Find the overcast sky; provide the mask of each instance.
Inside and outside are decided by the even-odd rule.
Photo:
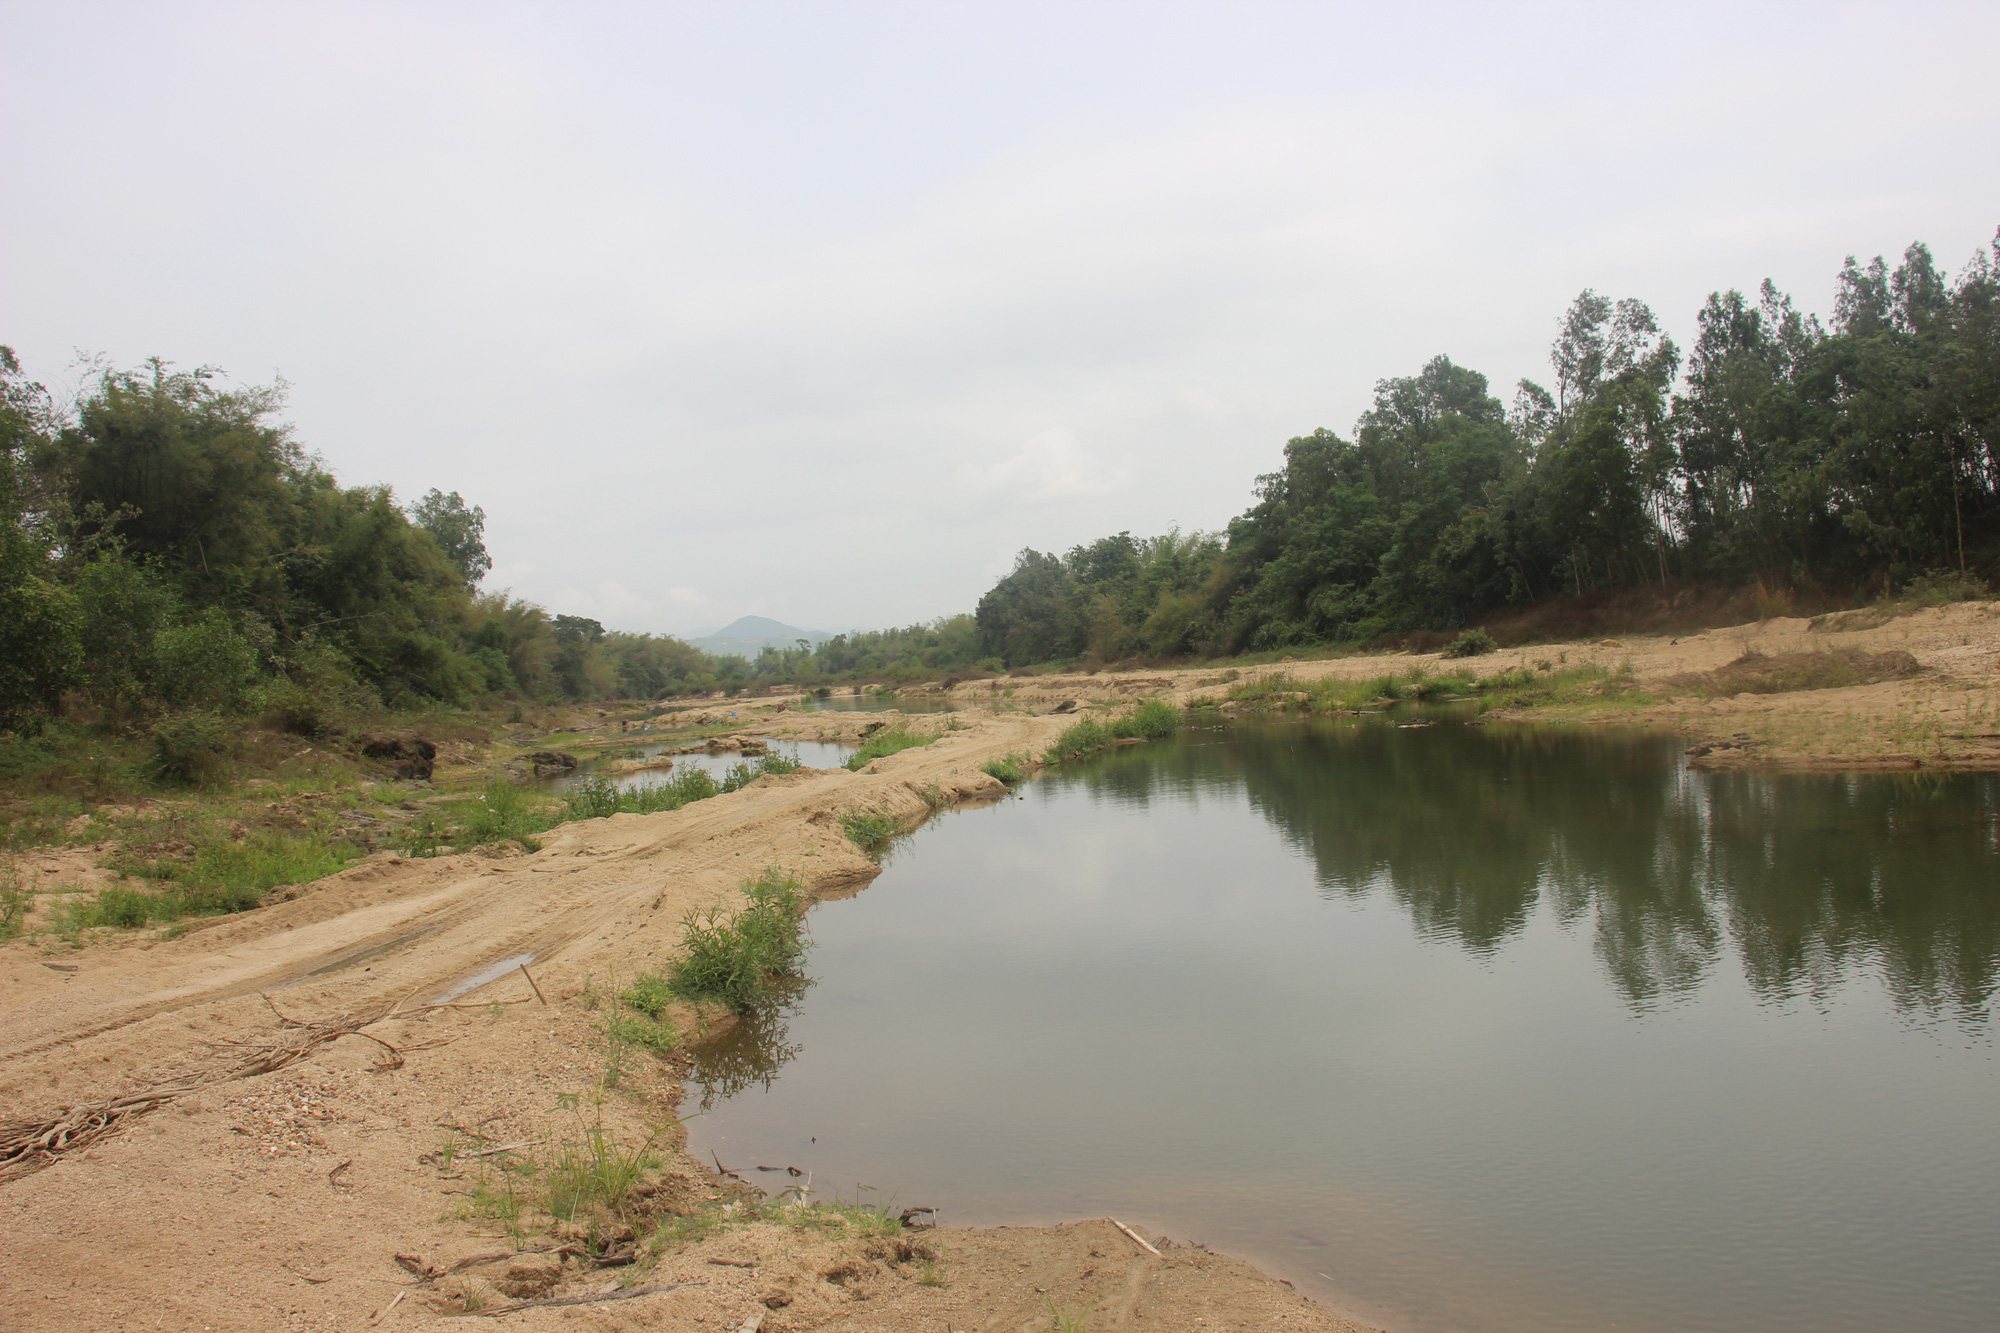
[[[1521,375],[1542,378],[1555,319],[1582,287],[1648,300],[1684,347],[1707,292],[1771,279],[1823,312],[1840,262],[1927,241],[1955,272],[2000,226],[2000,5],[1900,5],[922,4],[77,3],[0,3],[0,332],[37,378],[59,384],[78,349],[130,365],[149,355],[292,384],[289,418],[345,483],[388,482],[408,501],[437,486],[485,507],[494,587],[619,628],[687,633],[756,612],[814,628],[878,627],[968,610],[1023,545],[1059,550],[1119,530],[1222,527],[1294,434],[1351,427],[1379,378],[1412,373],[1440,351],[1487,374],[1503,399]]]

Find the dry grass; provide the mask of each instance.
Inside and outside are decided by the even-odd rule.
[[[1741,694],[1770,694],[1848,687],[1919,676],[1922,667],[1912,655],[1899,649],[1873,654],[1855,648],[1768,656],[1753,651],[1709,672],[1678,675],[1660,683],[1662,692],[1725,698]]]

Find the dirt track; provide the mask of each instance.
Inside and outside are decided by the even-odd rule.
[[[632,1144],[671,1118],[678,1094],[672,1071],[649,1056],[595,1106],[608,1055],[590,987],[657,966],[676,948],[686,912],[736,901],[743,880],[774,864],[819,893],[853,890],[877,870],[842,837],[837,812],[862,805],[915,821],[930,808],[919,791],[933,782],[959,803],[1004,795],[979,765],[1011,751],[1039,752],[1072,718],[1039,713],[1063,699],[1216,696],[1226,687],[1219,673],[1199,670],[1080,675],[966,684],[953,693],[964,728],[853,773],[810,769],[664,814],[566,824],[535,854],[370,859],[269,907],[204,923],[180,938],[96,945],[58,960],[25,941],[0,947],[0,1115],[20,1119],[159,1086],[191,1088],[51,1166],[0,1185],[0,1326],[11,1330],[443,1327],[441,1310],[520,1289],[602,1292],[618,1277],[535,1256],[489,1261],[421,1284],[399,1253],[426,1270],[513,1245],[486,1219],[462,1217],[472,1173],[435,1157],[443,1143],[552,1142],[584,1133],[588,1116]],[[767,1328],[1050,1328],[1053,1313],[1095,1310],[1090,1327],[1353,1328],[1242,1263],[1190,1249],[1150,1254],[1105,1221],[928,1236],[949,1286],[924,1285],[920,1263],[881,1244],[760,1223],[671,1249],[645,1284],[688,1284],[625,1302],[534,1309],[507,1317],[528,1326],[723,1330],[761,1312]],[[1631,666],[1641,685],[1714,669],[1744,653],[1852,646],[1911,651],[1924,675],[1851,689],[1671,702],[1615,716],[1735,744],[1704,763],[2000,768],[2000,615],[1989,605],[1951,607],[1841,634],[1786,620],[1681,639],[1512,650],[1475,664],[1482,669],[1556,655]],[[663,1212],[720,1197],[717,1178],[672,1151],[655,1196]],[[745,731],[776,736],[861,726],[866,716],[745,712]],[[1417,659],[1376,658],[1274,664],[1257,671],[1364,676],[1411,667]],[[548,1004],[538,1003],[521,971],[504,971],[450,1008],[423,1008],[491,965],[525,954]],[[294,1023],[374,1020],[357,1036],[287,1026]],[[225,1077],[261,1060],[272,1072]]]

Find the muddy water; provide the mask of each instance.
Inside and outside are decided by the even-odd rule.
[[[906,842],[874,887],[813,912],[812,986],[706,1058],[712,1113],[691,1123],[695,1147],[764,1183],[751,1165],[804,1167],[820,1188],[869,1186],[965,1225],[1105,1215],[1252,1257],[1338,1308],[1393,1330],[1951,1330],[2000,1328],[2000,1105],[1991,1021],[2000,943],[2000,780],[1707,775],[1684,769],[1673,742],[1556,728],[1398,727],[1370,720],[1194,730],[1169,743],[1128,749],[1030,786],[1021,800],[941,818]]]
[[[670,780],[675,774],[690,768],[702,768],[719,780],[726,777],[730,768],[747,761],[742,753],[696,754],[672,755],[672,768],[648,769],[610,775],[611,785],[620,790],[633,790]],[[772,740],[769,749],[805,766],[820,768],[841,767],[857,747],[833,742]],[[573,773],[543,778],[536,785],[541,789],[560,793],[596,775],[597,760]],[[662,742],[609,752],[615,758],[640,757],[652,759],[686,742]]]

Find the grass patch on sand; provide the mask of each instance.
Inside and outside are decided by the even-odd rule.
[[[719,906],[684,918],[684,955],[663,974],[641,974],[620,997],[650,1020],[656,1020],[669,1000],[718,1001],[740,1012],[754,1011],[774,977],[795,974],[808,945],[803,924],[805,902],[801,886],[773,868],[743,886],[749,902],[726,921]]]
[[[1026,780],[1032,761],[1025,752],[1016,751],[983,764],[981,771],[1011,787],[1017,786]]]
[[[858,848],[869,855],[878,857],[903,830],[898,822],[888,814],[857,808],[851,808],[840,813],[839,821],[848,839]]]
[[[914,733],[899,724],[874,733],[864,740],[859,750],[845,761],[845,767],[852,771],[858,771],[874,760],[909,749],[929,745],[938,738],[935,734]]]
[[[1108,723],[1092,719],[1085,719],[1067,728],[1045,752],[1042,758],[1044,764],[1053,765],[1086,757],[1126,739],[1155,740],[1171,736],[1181,725],[1182,715],[1180,710],[1162,700],[1147,700],[1130,712]]]

